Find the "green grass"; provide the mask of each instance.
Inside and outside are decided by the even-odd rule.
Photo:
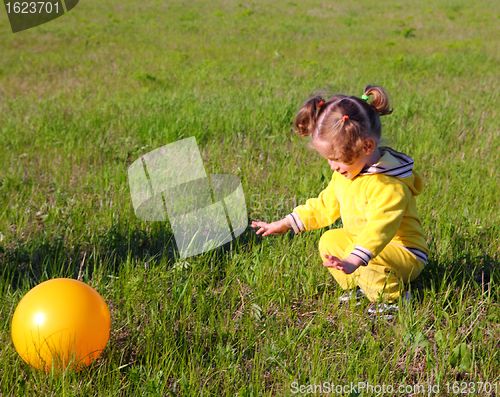
[[[499,274],[500,132],[498,80],[500,7],[497,1],[348,2],[226,2],[97,1],[87,0],[61,19],[12,35],[5,13],[0,14],[0,395],[114,396],[211,395],[265,396],[292,395],[292,386],[330,382],[337,385],[362,382],[378,385],[440,384],[440,395],[454,395],[453,382],[500,382],[498,343],[500,336]],[[431,252],[427,270],[411,285],[415,300],[394,322],[371,323],[363,313],[367,305],[340,307],[336,299],[342,292],[320,263],[317,246],[322,230],[262,239],[249,230],[231,244],[185,261],[178,261],[169,223],[146,223],[135,218],[128,186],[127,167],[142,154],[185,137],[196,136],[208,174],[229,173],[241,178],[251,220],[276,221],[323,188],[332,174],[324,160],[289,130],[295,113],[310,93],[319,88],[360,96],[365,84],[382,84],[391,94],[395,112],[383,119],[385,143],[412,156],[425,181],[424,193],[416,199]],[[21,297],[36,284],[54,277],[79,277],[101,293],[112,313],[111,340],[96,364],[82,371],[46,374],[28,367],[16,353],[10,337],[10,320]]]

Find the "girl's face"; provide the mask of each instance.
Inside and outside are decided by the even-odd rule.
[[[313,141],[313,145],[320,155],[326,159],[327,159],[330,166],[333,171],[336,171],[348,179],[352,179],[360,173],[372,156],[370,156],[373,152],[375,147],[373,139],[365,139],[365,147],[361,154],[353,164],[349,165],[337,160],[336,155],[334,151],[329,143],[318,139]]]

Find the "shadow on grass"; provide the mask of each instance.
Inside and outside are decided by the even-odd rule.
[[[23,243],[15,241],[6,247],[0,246],[0,290],[9,288],[15,290],[23,287],[32,288],[44,280],[59,277],[66,277],[78,279],[83,275],[89,280],[96,270],[105,266],[105,270],[111,274],[118,275],[121,265],[127,261],[133,261],[137,263],[147,263],[152,260],[160,261],[167,264],[167,268],[172,266],[181,258],[175,242],[174,236],[167,223],[156,222],[134,227],[129,229],[127,225],[116,224],[107,230],[103,230],[98,234],[94,234],[85,240],[73,243],[61,236],[51,239],[44,237]],[[255,231],[249,227],[234,240],[210,251],[211,260],[217,263],[226,255],[246,248],[250,242],[260,244],[260,239],[255,239]],[[221,274],[218,278],[225,276]]]
[[[58,277],[68,277],[77,279],[84,275],[86,279],[90,279],[95,271],[104,267],[107,272],[117,275],[122,264],[131,261],[138,263],[147,263],[152,260],[165,263],[168,269],[181,258],[168,222],[138,223],[130,226],[123,222],[118,222],[106,230],[102,228],[84,240],[73,242],[61,236],[51,239],[44,237],[26,242],[15,242],[5,247],[0,246],[0,290],[24,288],[32,288],[43,280]],[[455,236],[449,249],[450,255],[449,261],[444,262],[431,246],[431,253],[425,269],[410,285],[417,295],[424,296],[420,291],[433,288],[436,292],[447,288],[447,284],[464,285],[470,284],[484,291],[488,290],[492,281],[499,282],[498,261],[487,249],[479,250],[480,255],[472,255],[466,247],[472,247],[479,242],[473,237]],[[202,255],[210,254],[210,261],[217,265],[225,257],[253,249],[266,239],[255,234],[256,230],[248,226],[244,232],[234,240]],[[225,278],[224,266],[215,266],[218,272],[217,279]],[[282,236],[289,240],[298,238],[290,232]],[[322,286],[318,286],[318,292],[323,293]]]
[[[461,237],[454,239],[453,248],[449,251],[457,253],[454,256],[450,255],[450,260],[445,262],[439,259],[432,251],[426,266],[418,278],[411,283],[412,290],[416,292],[416,295],[422,297],[424,290],[433,290],[437,292],[447,290],[450,286],[458,286],[476,289],[482,293],[487,292],[496,284],[500,281],[498,270],[498,259],[490,255],[486,249],[481,255],[475,255],[460,249],[471,241]]]

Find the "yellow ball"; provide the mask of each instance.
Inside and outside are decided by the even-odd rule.
[[[72,279],[60,278],[43,282],[29,291],[19,303],[13,316],[11,333],[15,348],[25,362],[38,369],[49,370],[53,365],[57,370],[72,365],[76,370],[88,365],[101,354],[108,342],[111,324],[110,313],[104,300],[94,289],[82,282]]]

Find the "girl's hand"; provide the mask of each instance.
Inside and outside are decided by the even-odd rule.
[[[361,264],[356,264],[346,260],[341,260],[335,256],[331,255],[325,255],[325,258],[329,261],[327,262],[323,262],[324,267],[332,267],[336,269],[341,271],[346,274],[350,274],[357,270],[357,269],[360,265]]]
[[[287,219],[282,219],[282,220],[270,223],[252,221],[251,227],[255,228],[259,227],[255,234],[260,234],[263,232],[262,236],[273,235],[278,235],[282,234],[291,229],[291,224],[290,226]]]

